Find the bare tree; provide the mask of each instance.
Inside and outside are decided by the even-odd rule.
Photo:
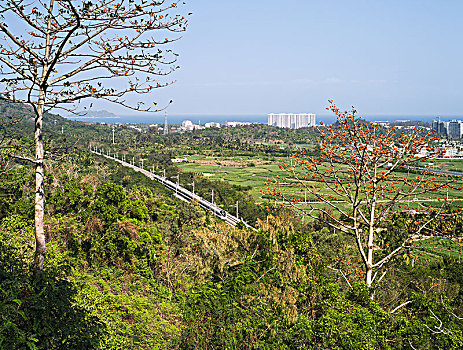
[[[289,183],[300,188],[307,196],[301,198],[300,193],[296,194],[278,190],[279,185],[272,188],[269,182],[268,193],[283,200],[302,214],[317,220],[321,220],[333,228],[347,233],[355,239],[357,250],[364,267],[363,273],[366,284],[370,287],[385,276],[387,264],[401,252],[412,249],[413,235],[407,235],[400,243],[393,246],[387,232],[387,226],[391,221],[394,214],[401,213],[408,215],[416,238],[425,233],[434,234],[432,223],[443,215],[444,204],[452,202],[450,198],[445,198],[442,194],[449,189],[461,189],[458,184],[460,177],[435,171],[429,168],[429,162],[435,158],[441,156],[443,152],[432,145],[435,138],[432,134],[418,127],[398,135],[395,129],[386,129],[357,117],[356,111],[341,111],[331,102],[329,109],[337,115],[337,124],[320,127],[319,156],[308,156],[306,151],[302,150],[294,155],[291,163],[279,167],[287,171],[288,175],[275,180],[275,184]],[[429,206],[433,202],[441,202],[438,206]],[[417,168],[417,162],[423,165]]]
[[[78,103],[83,100],[101,99],[139,111],[157,111],[156,104],[146,106],[136,98],[136,94],[148,94],[157,88],[171,84],[164,78],[176,69],[176,54],[163,46],[179,39],[170,37],[167,33],[185,31],[186,21],[182,15],[176,14],[177,3],[163,0],[146,1],[142,0],[97,0],[89,1],[67,0],[30,1],[20,0],[2,0],[0,4],[0,30],[3,34],[0,39],[0,72],[2,76],[0,87],[1,98],[8,103],[25,103],[31,105],[35,114],[35,158],[26,158],[35,164],[35,224],[36,252],[34,266],[36,273],[43,269],[45,249],[45,238],[43,225],[44,213],[44,154],[42,126],[44,111],[62,109],[75,113]]]

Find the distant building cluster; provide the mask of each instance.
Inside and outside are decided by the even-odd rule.
[[[204,124],[205,128],[220,128],[221,126],[221,124],[216,122],[209,122]]]
[[[463,134],[463,120],[441,121],[440,116],[437,120],[433,120],[432,127],[437,135],[440,136],[450,138],[462,138]]]
[[[443,154],[443,158],[463,158],[463,146],[461,145],[445,145],[441,148],[446,152]]]
[[[390,121],[376,121],[373,123],[381,127],[386,128],[390,128],[392,124],[391,123]]]
[[[193,124],[192,121],[188,120],[184,120],[182,123],[181,130],[190,131],[197,130],[205,128],[204,127],[198,124]]]
[[[413,130],[418,127],[419,128],[428,129],[430,129],[422,126],[419,126],[419,122],[417,122],[410,120],[396,120],[395,122],[387,121],[374,121],[373,124],[383,128],[394,128],[400,130]]]
[[[271,112],[268,116],[268,125],[277,127],[284,128],[297,129],[316,125],[316,118],[315,114],[307,113],[282,113],[276,114]]]
[[[181,128],[180,126],[180,130],[187,131],[191,131],[204,129],[211,128],[219,128],[222,126],[220,123],[214,122],[209,122],[202,125],[200,123],[196,124],[193,124],[192,121],[188,120],[183,120]],[[233,122],[226,122],[224,126],[229,127],[244,126],[253,124],[250,122],[237,122],[231,121]]]
[[[450,158],[452,159],[463,158],[463,144],[459,143],[459,141],[453,140],[449,141],[449,140],[442,139],[439,141],[440,145],[435,146],[432,152],[438,151],[442,152],[441,158]],[[421,158],[426,156],[429,154],[429,150],[423,147],[416,155],[416,156]]]
[[[242,126],[250,125],[253,123],[249,122],[227,122],[226,125],[227,127],[231,127]]]
[[[188,162],[188,159],[185,157],[181,158],[177,158],[171,159],[171,162],[174,163],[179,163]]]

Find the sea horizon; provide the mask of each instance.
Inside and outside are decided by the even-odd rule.
[[[245,122],[267,124],[267,114],[252,114],[246,115],[242,114],[220,115],[180,114],[182,115],[168,115],[167,120],[168,124],[181,124],[184,120],[189,120],[194,124],[202,124],[210,122],[216,122],[222,124],[229,122]],[[65,116],[65,118],[70,120],[111,124],[164,124],[164,116],[130,115],[118,115],[105,117]],[[432,115],[364,115],[361,117],[371,121],[387,121],[391,122],[408,120],[415,121],[431,122],[439,117]],[[321,120],[324,123],[333,123],[336,118],[332,115],[317,115],[316,120],[318,125]],[[463,120],[463,116],[441,116],[441,121],[449,121],[455,119]]]

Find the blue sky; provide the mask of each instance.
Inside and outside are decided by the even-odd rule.
[[[168,110],[169,115],[264,115],[271,112],[310,112],[327,115],[328,99],[333,99],[342,109],[354,106],[364,116],[395,116],[399,119],[408,116],[463,116],[463,67],[462,22],[463,0],[297,0],[288,1],[274,0],[185,0],[187,4],[177,7],[183,13],[193,13],[189,18],[189,26],[182,39],[172,45],[173,50],[180,54],[178,63],[182,67],[171,76],[177,81],[173,86],[154,90],[153,95],[141,97],[148,102],[156,101],[162,106],[172,99],[173,103]],[[98,100],[92,109],[105,109],[121,115],[130,115],[134,112]]]
[[[188,30],[175,48],[180,54],[180,70],[175,73],[176,84],[162,91],[157,90],[152,98],[162,101],[172,98],[174,102],[168,112],[172,114],[264,114],[271,112],[310,112],[326,114],[327,99],[334,99],[342,108],[354,105],[361,113],[372,115],[463,115],[461,84],[463,80],[461,36],[463,32],[463,0],[431,0],[348,0],[295,0],[290,2],[269,0],[189,0],[185,6],[191,13]]]

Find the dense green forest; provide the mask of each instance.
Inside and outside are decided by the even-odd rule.
[[[461,252],[462,221],[456,217],[435,224],[447,225],[453,235],[424,241],[421,248],[397,257],[374,289],[367,288],[359,272],[359,261],[352,236],[332,229],[322,221],[303,222],[291,211],[278,208],[265,208],[254,203],[247,188],[210,180],[198,174],[181,174],[182,182],[196,181],[198,193],[214,187],[219,203],[229,206],[238,200],[243,204],[243,217],[254,224],[258,231],[230,227],[196,205],[178,200],[158,184],[131,170],[119,167],[88,151],[89,143],[105,148],[111,143],[111,126],[69,121],[56,115],[46,115],[44,130],[46,146],[46,222],[47,248],[45,270],[35,277],[31,269],[34,251],[34,169],[28,162],[19,158],[30,156],[33,146],[33,126],[28,108],[20,106],[1,106],[0,242],[0,348],[6,349],[463,349],[463,264]],[[293,143],[310,144],[317,137],[306,130],[290,131],[254,125],[249,127],[165,136],[118,126],[118,143],[112,149],[133,158],[145,154],[150,162],[171,176],[180,171],[169,161],[173,156],[206,151],[255,154],[274,160],[288,155]],[[392,242],[413,230],[413,215],[397,213],[385,229]]]

